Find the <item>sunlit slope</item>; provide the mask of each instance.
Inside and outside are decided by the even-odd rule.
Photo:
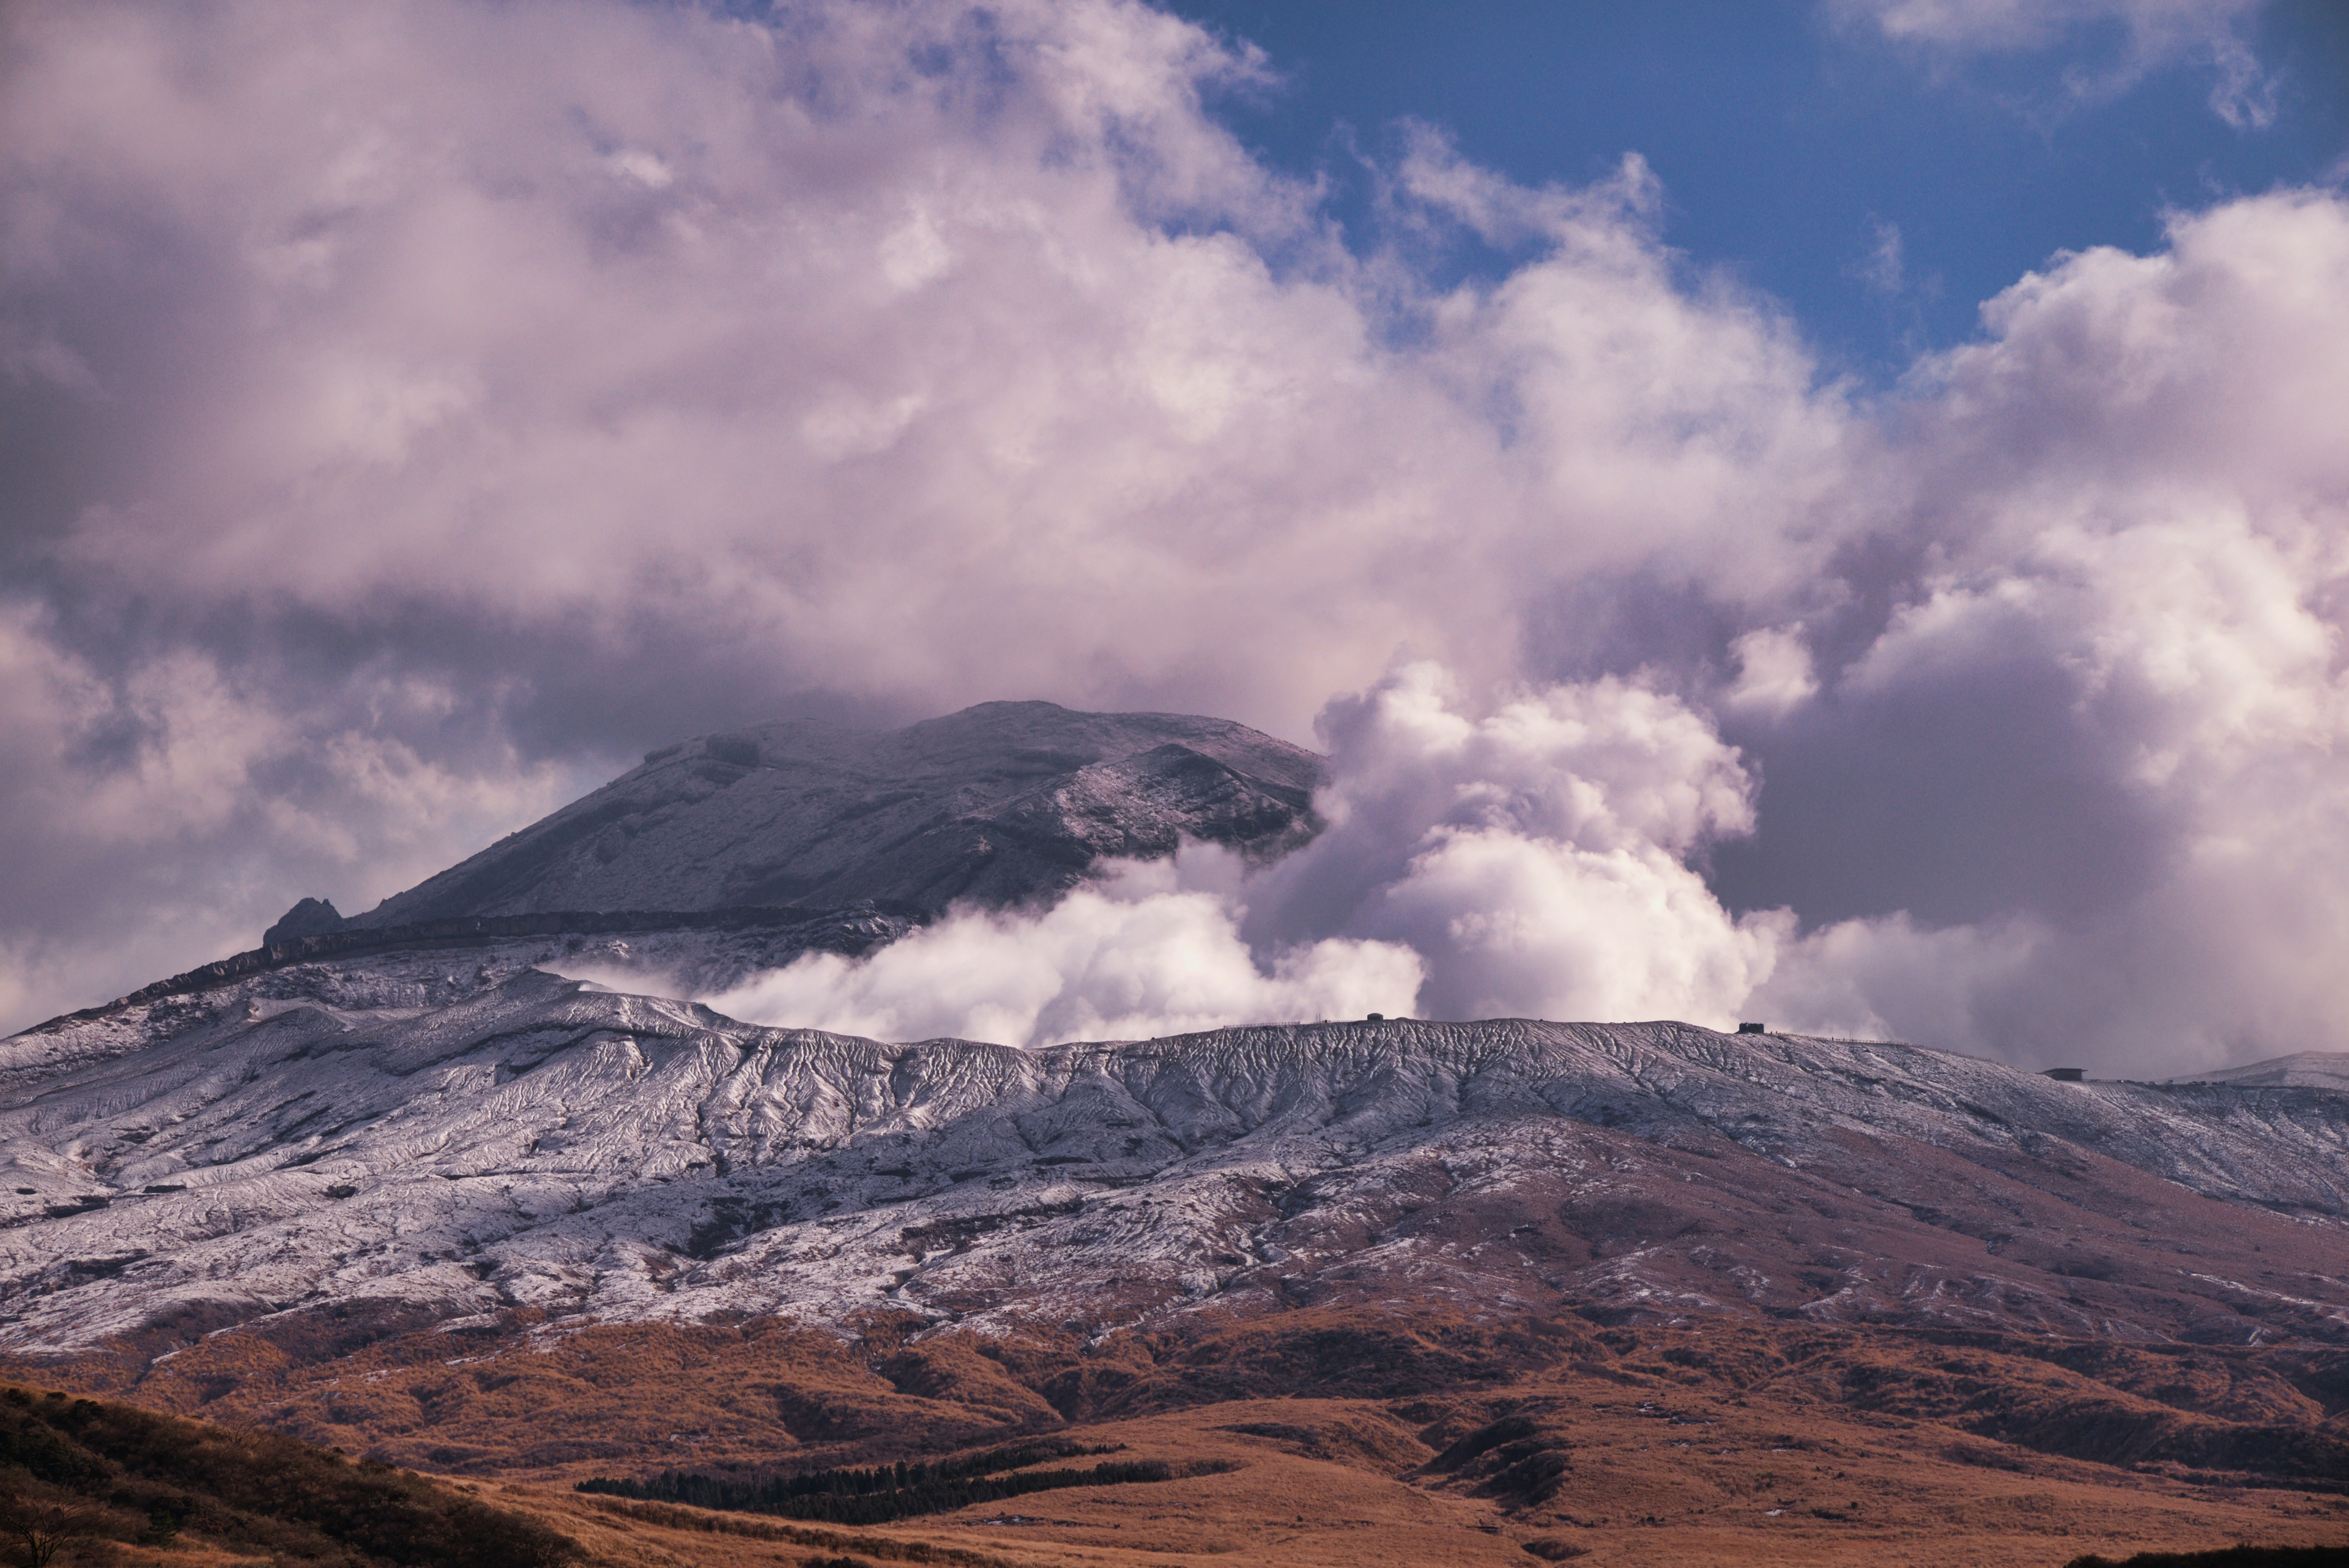
[[[514,1308],[625,1319],[781,1313],[820,1323],[888,1305],[933,1320],[1110,1326],[1208,1304],[1246,1314],[1391,1294],[1500,1314],[1569,1308],[1624,1320],[1706,1314],[2034,1327],[2070,1334],[2231,1341],[2348,1337],[2349,1096],[2317,1088],[2056,1083],[1986,1061],[1912,1047],[1719,1033],[1680,1024],[1328,1023],[1027,1052],[948,1040],[907,1045],[745,1025],[688,1004],[613,993],[525,969],[467,994],[426,957],[290,968],[219,991],[5,1044],[0,1348],[58,1353],[129,1336],[158,1351],[192,1333],[274,1313],[332,1306],[458,1318]]]

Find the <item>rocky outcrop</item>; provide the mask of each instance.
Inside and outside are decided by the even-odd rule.
[[[344,929],[346,922],[330,900],[305,897],[263,934],[262,946],[265,949],[278,947],[298,939],[333,933]]]

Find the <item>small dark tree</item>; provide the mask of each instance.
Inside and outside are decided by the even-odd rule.
[[[91,1509],[56,1503],[36,1503],[19,1497],[0,1501],[0,1531],[10,1540],[26,1568],[47,1568],[67,1546],[95,1534],[102,1521]]]

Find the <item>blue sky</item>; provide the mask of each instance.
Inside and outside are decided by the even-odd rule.
[[[2236,24],[2275,97],[2271,124],[2230,126],[2210,104],[2219,74],[2207,48],[2188,46],[2137,74],[2124,68],[2129,36],[2118,19],[2085,20],[2025,47],[1956,51],[1889,40],[1864,18],[1839,19],[1802,0],[1667,0],[1614,6],[1502,0],[1446,7],[1385,0],[1182,0],[1167,8],[1265,49],[1278,87],[1226,97],[1215,109],[1270,164],[1328,178],[1356,243],[1371,243],[1371,187],[1361,154],[1390,151],[1399,121],[1415,118],[1448,130],[1464,156],[1529,184],[1590,182],[1637,151],[1662,180],[1669,202],[1664,237],[1698,266],[1720,268],[1790,308],[1829,365],[1880,380],[1915,356],[1974,334],[1979,304],[2060,251],[2106,244],[2144,253],[2158,247],[2164,211],[2337,177],[2349,145],[2349,6],[2321,0],[2268,6]],[[1888,272],[1882,248],[1897,231],[1900,268]]]

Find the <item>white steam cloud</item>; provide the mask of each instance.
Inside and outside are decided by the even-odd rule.
[[[1731,919],[1688,860],[1709,843],[1753,826],[1752,779],[1708,721],[1674,697],[1616,680],[1557,687],[1508,701],[1480,720],[1462,714],[1441,670],[1425,663],[1404,669],[1366,694],[1330,704],[1321,722],[1335,776],[1321,803],[1331,826],[1318,840],[1268,873],[1258,929],[1338,931],[1402,943],[1422,955],[1428,970],[1419,1010],[1451,1018],[1511,1013],[1557,1018],[1687,1017],[1723,1023],[1769,970],[1792,917],[1775,914]]]
[[[1028,915],[960,910],[859,961],[817,953],[702,1002],[744,1021],[824,1029],[892,1040],[959,1037],[1022,1044],[1156,1037],[1241,1023],[1407,1013],[1422,983],[1421,961],[1407,948],[1392,943],[1328,939],[1283,949],[1260,968],[1237,929],[1247,910],[1233,885],[1234,867],[1214,848],[1194,846],[1175,861],[1117,864],[1044,912]]]

